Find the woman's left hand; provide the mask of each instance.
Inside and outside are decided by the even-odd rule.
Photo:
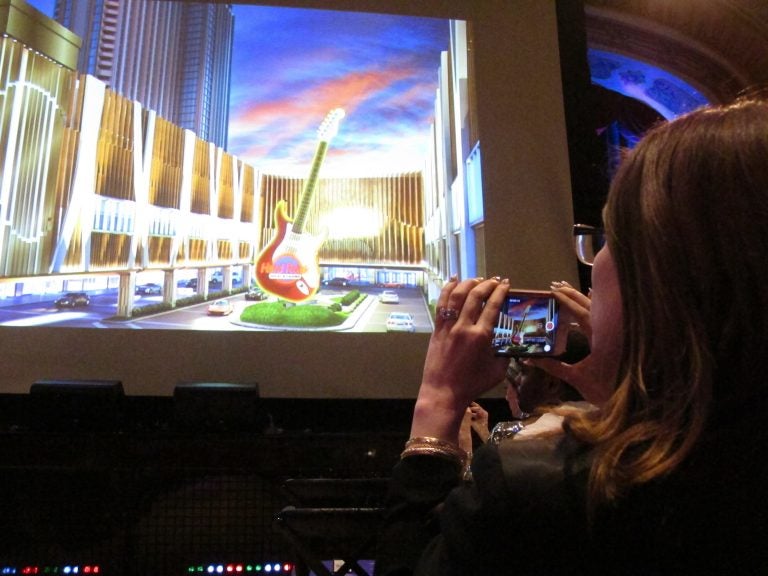
[[[496,279],[473,279],[463,281],[451,280],[444,287],[438,300],[435,329],[430,340],[411,430],[411,436],[431,436],[457,444],[459,428],[467,407],[476,398],[502,381],[509,361],[507,358],[496,357],[491,346],[492,331],[498,320],[499,311],[509,288],[508,281]]]

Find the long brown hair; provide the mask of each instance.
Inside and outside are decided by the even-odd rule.
[[[695,447],[706,429],[714,406],[732,425],[738,425],[737,407],[748,405],[751,397],[765,394],[763,383],[768,367],[763,359],[768,351],[768,101],[751,99],[724,106],[701,109],[651,130],[624,161],[612,184],[603,214],[608,244],[615,262],[622,294],[624,344],[615,393],[599,414],[573,418],[567,424],[576,436],[595,444],[595,458],[590,477],[590,500],[593,506],[619,497],[631,487],[664,476],[677,468]]]

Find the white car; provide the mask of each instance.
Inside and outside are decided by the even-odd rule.
[[[218,315],[222,316],[231,314],[234,310],[232,303],[225,299],[219,299],[209,305],[207,309],[207,315]]]
[[[386,330],[388,331],[415,332],[415,328],[413,316],[409,313],[403,312],[391,312],[386,321]]]
[[[379,296],[379,301],[383,303],[391,303],[395,304],[399,303],[399,296],[396,292],[389,290],[384,290]]]

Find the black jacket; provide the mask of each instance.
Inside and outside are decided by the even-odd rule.
[[[485,446],[476,451],[472,462],[473,482],[460,482],[458,465],[435,456],[409,457],[399,462],[393,472],[386,523],[380,534],[375,576],[544,575],[617,575],[768,574],[768,519],[766,501],[768,446],[749,438],[746,447],[732,444],[738,439],[728,434],[713,434],[701,441],[699,451],[671,476],[639,487],[612,506],[602,506],[588,523],[585,498],[591,452],[569,437],[501,442],[500,446]]]

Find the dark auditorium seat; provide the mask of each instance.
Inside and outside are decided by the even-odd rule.
[[[296,556],[295,561],[298,576],[305,576],[311,571],[318,576],[338,576],[351,572],[359,576],[371,576],[360,562],[374,558],[378,529],[383,516],[383,504],[388,484],[388,478],[374,477],[370,478],[292,478],[283,482],[281,489],[290,505],[284,508],[275,517],[275,528],[289,541]],[[329,570],[322,561],[339,560],[343,563],[335,570]]]
[[[200,382],[186,382],[177,384],[174,389],[173,400],[174,427],[177,431],[202,433],[211,432],[262,432],[265,426],[258,383]]]
[[[297,576],[306,576],[310,570],[317,576],[340,576],[351,572],[359,576],[370,576],[369,572],[359,563],[363,560],[374,558],[378,530],[384,514],[384,508],[298,508],[290,506],[280,511],[275,517],[275,527],[290,543],[296,555],[295,562]],[[342,560],[342,565],[334,571],[329,570],[322,562],[330,560]]]
[[[53,379],[35,381],[30,388],[30,428],[37,431],[100,432],[119,431],[123,423],[123,406],[125,395],[122,382],[117,380]]]

